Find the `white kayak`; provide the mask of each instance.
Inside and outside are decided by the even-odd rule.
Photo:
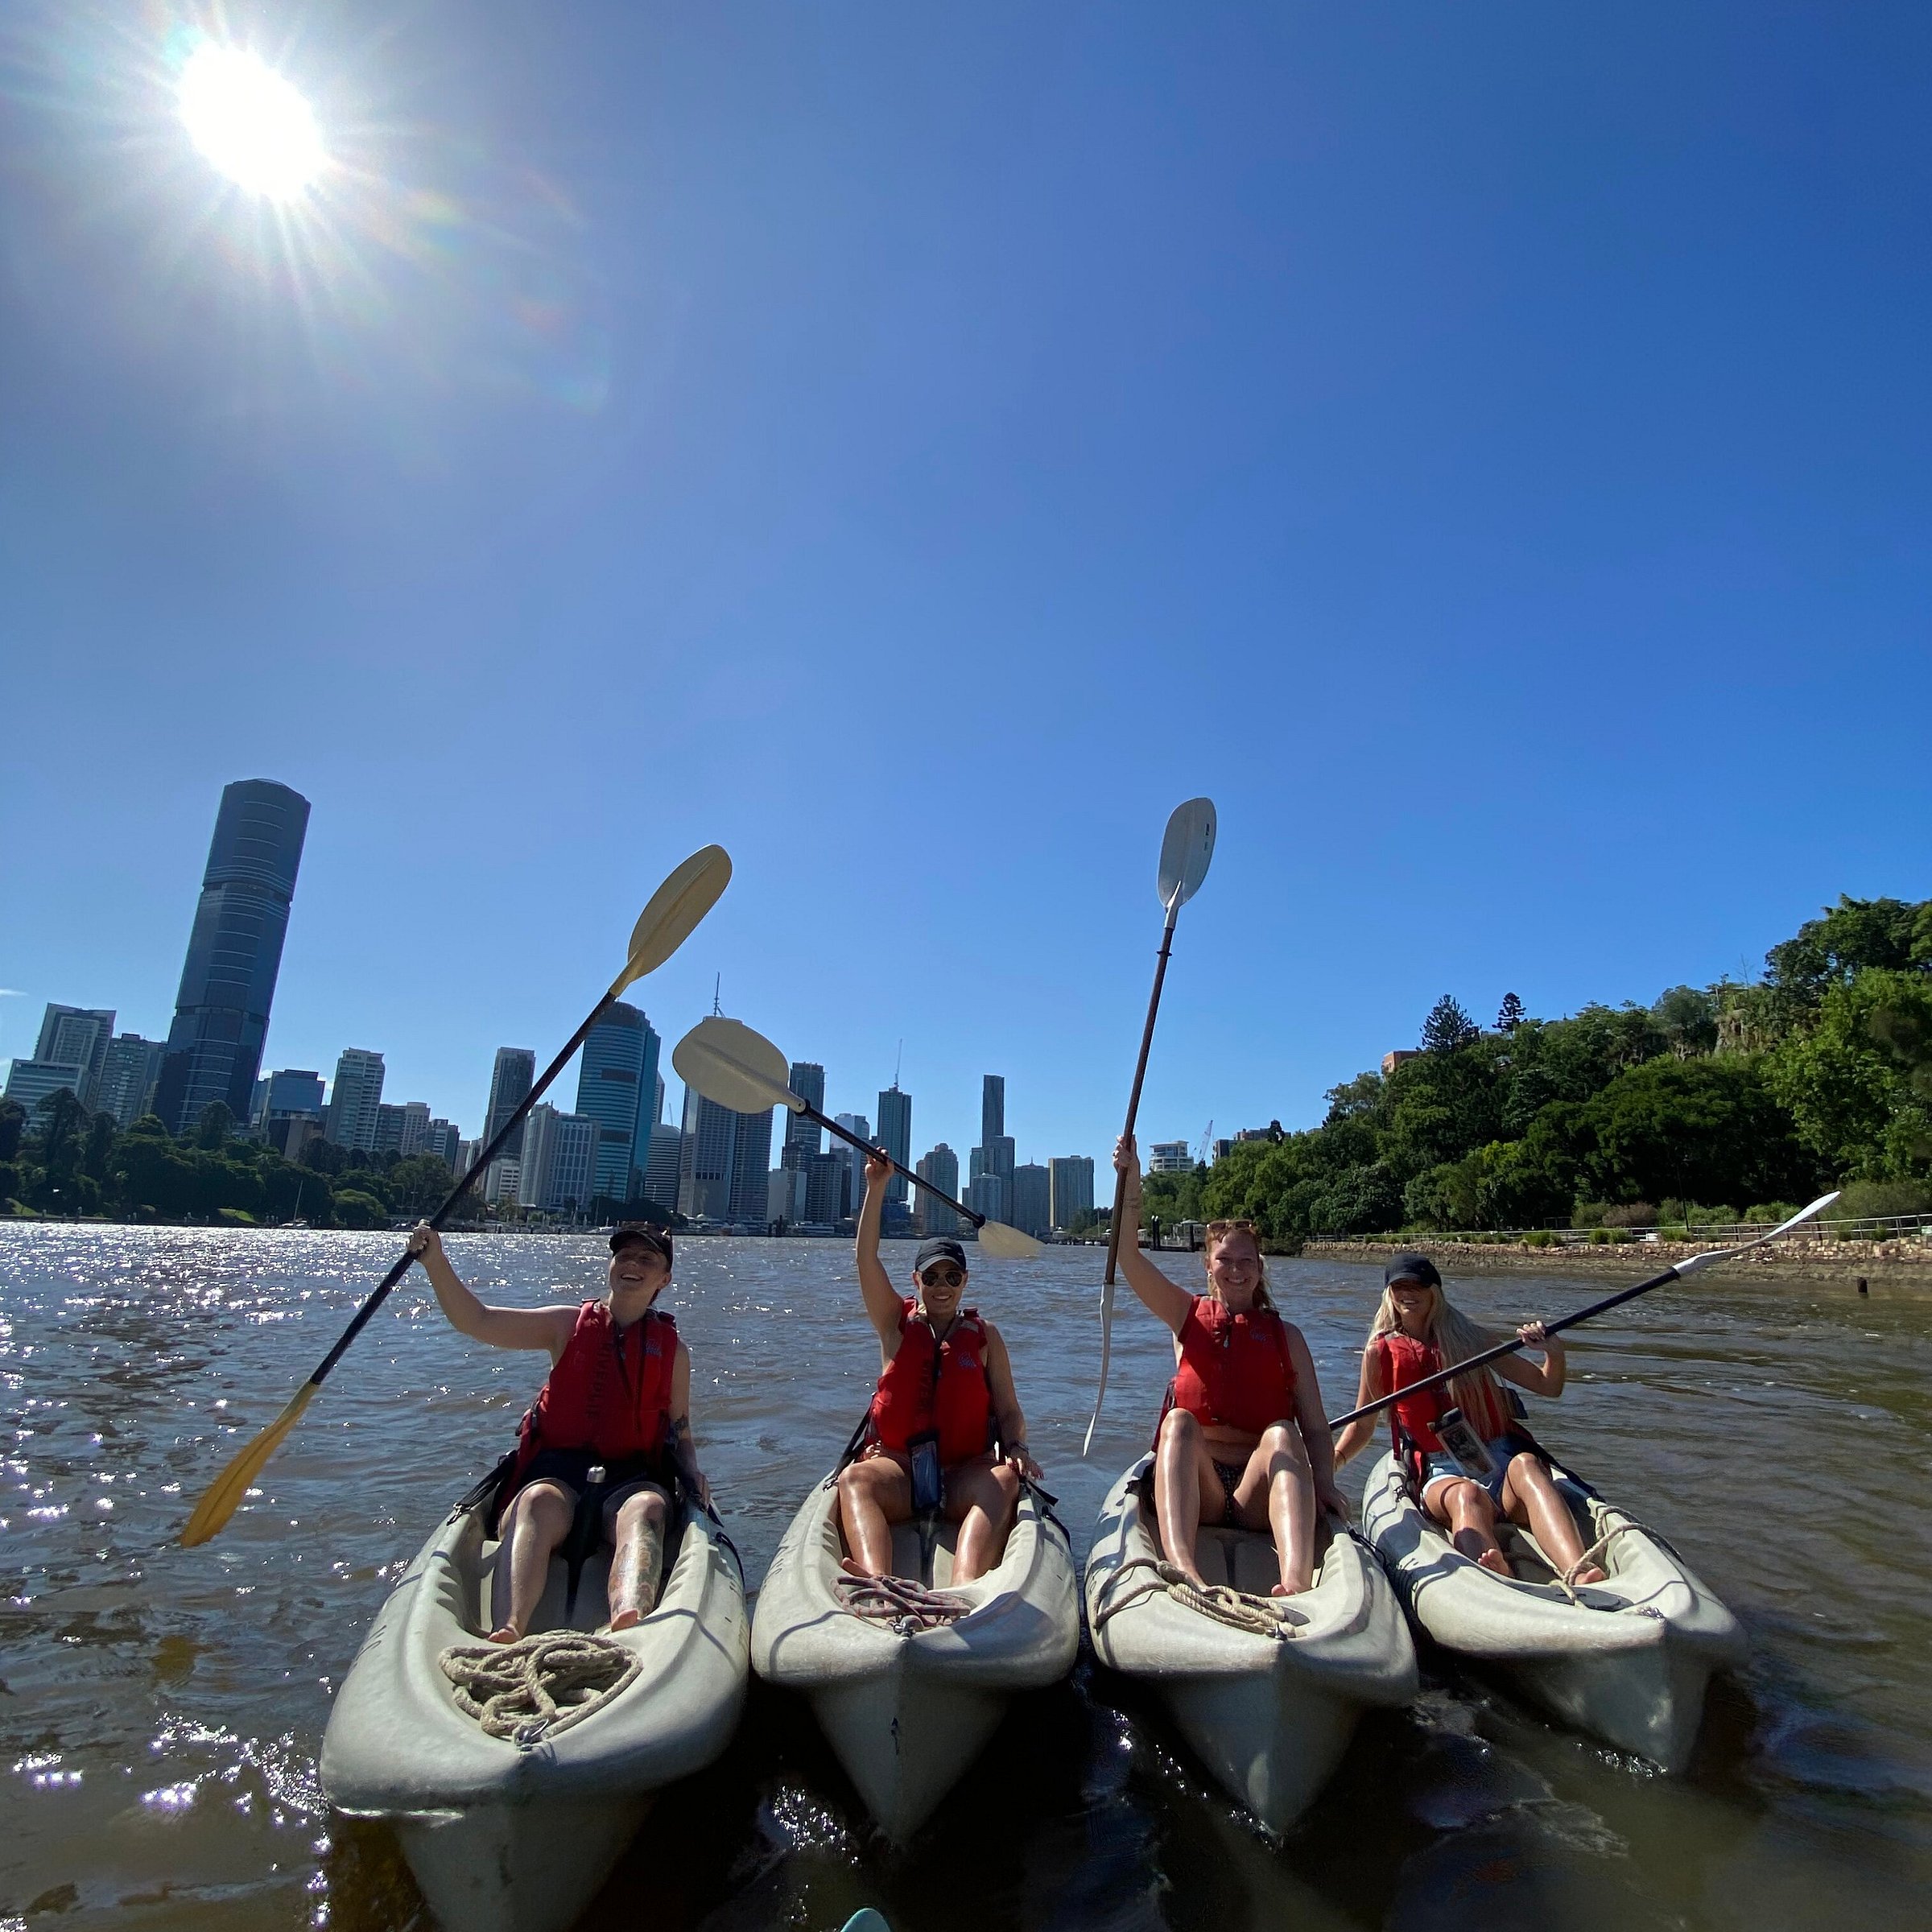
[[[1108,1666],[1154,1684],[1179,1728],[1219,1783],[1271,1831],[1281,1833],[1302,1814],[1337,1768],[1365,1707],[1404,1706],[1415,1694],[1418,1678],[1413,1642],[1389,1583],[1362,1544],[1339,1524],[1333,1525],[1311,1591],[1276,1603],[1282,1612],[1249,1605],[1258,1622],[1278,1615],[1278,1635],[1225,1623],[1167,1590],[1153,1567],[1160,1555],[1151,1491],[1152,1456],[1132,1466],[1113,1487],[1103,1506],[1085,1572],[1085,1604],[1096,1654]],[[1264,1600],[1280,1579],[1271,1537],[1236,1529],[1208,1528],[1197,1538],[1197,1555],[1208,1582]]]
[[[1463,1555],[1414,1500],[1393,1455],[1385,1455],[1371,1473],[1364,1501],[1364,1527],[1418,1626],[1448,1652],[1505,1676],[1535,1703],[1568,1724],[1674,1773],[1685,1765],[1699,1725],[1707,1684],[1714,1672],[1742,1663],[1747,1647],[1736,1617],[1661,1540],[1553,1461],[1587,1550],[1602,1546],[1594,1560],[1608,1572],[1608,1582],[1567,1591],[1530,1534],[1504,1523],[1500,1538],[1517,1575],[1505,1579]]]
[[[927,1552],[914,1524],[894,1529],[894,1574],[968,1603],[968,1614],[932,1627],[860,1616],[848,1606],[836,1483],[829,1478],[814,1489],[786,1531],[758,1593],[752,1634],[752,1665],[765,1680],[803,1694],[878,1827],[894,1843],[906,1843],[990,1738],[1014,1693],[1051,1685],[1067,1675],[1078,1652],[1079,1613],[1073,1565],[1066,1536],[1025,1491],[1000,1564],[974,1583],[952,1583],[952,1525],[937,1524]]]
[[[476,1645],[495,1621],[490,1599],[498,1545],[484,1539],[484,1512],[476,1509],[447,1520],[431,1538],[377,1616],[337,1695],[324,1741],[320,1772],[325,1794],[344,1813],[391,1822],[432,1915],[449,1932],[559,1932],[579,1918],[632,1839],[658,1789],[712,1762],[725,1748],[737,1725],[748,1686],[748,1616],[739,1566],[712,1522],[695,1510],[684,1514],[659,1604],[647,1618],[611,1638],[641,1665],[635,1679],[553,1737],[519,1744],[490,1735],[461,1707],[438,1659],[448,1648]],[[585,1562],[574,1615],[564,1617],[566,1565],[556,1557],[531,1630],[597,1630],[607,1619],[608,1550]]]

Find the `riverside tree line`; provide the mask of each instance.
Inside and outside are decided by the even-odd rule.
[[[1831,1185],[1847,1187],[1843,1214],[1872,1216],[1932,1209],[1932,902],[1843,899],[1770,952],[1759,982],[1671,989],[1650,1005],[1589,1006],[1564,1020],[1530,1018],[1513,993],[1487,1030],[1447,995],[1427,1016],[1418,1055],[1332,1088],[1321,1126],[1236,1143],[1209,1169],[1147,1178],[1144,1211],[1164,1220],[1245,1216],[1281,1245],[1319,1236],[1392,1232],[1775,1220]]]

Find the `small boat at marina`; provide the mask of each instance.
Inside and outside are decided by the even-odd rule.
[[[1024,1489],[1000,1564],[976,1581],[955,1585],[951,1579],[955,1525],[904,1524],[894,1528],[894,1576],[909,1583],[902,1614],[880,1596],[862,1613],[866,1592],[844,1571],[836,1476],[814,1488],[788,1529],[759,1591],[751,1637],[752,1666],[766,1681],[802,1693],[876,1823],[894,1843],[907,1843],[990,1739],[1013,1695],[1051,1685],[1067,1675],[1078,1651],[1080,1612],[1069,1541],[1031,1488]],[[930,1592],[945,1613],[933,1618],[924,1600]]]
[[[1364,1500],[1364,1528],[1419,1629],[1456,1657],[1491,1671],[1546,1711],[1576,1728],[1674,1773],[1686,1765],[1700,1723],[1707,1685],[1715,1672],[1741,1664],[1747,1649],[1737,1620],[1662,1538],[1551,1458],[1550,1467],[1592,1560],[1608,1572],[1605,1583],[1567,1587],[1528,1531],[1499,1520],[1497,1535],[1516,1574],[1506,1579],[1462,1554],[1413,1498],[1395,1456],[1385,1453],[1371,1473]]]
[[[687,1509],[665,1550],[666,1582],[653,1612],[625,1632],[603,1634],[628,1680],[568,1724],[530,1725],[515,1738],[493,1736],[464,1708],[440,1661],[447,1651],[477,1647],[496,1620],[491,1601],[500,1545],[485,1538],[485,1505],[457,1510],[431,1537],[377,1616],[336,1699],[320,1756],[321,1785],[338,1810],[391,1823],[431,1913],[447,1932],[561,1932],[580,1916],[635,1835],[658,1790],[718,1758],[736,1729],[748,1687],[749,1621],[739,1563],[714,1517]],[[574,1608],[567,1615],[568,1563],[558,1554],[530,1633],[597,1632],[607,1620],[608,1550],[584,1559]]]
[[[1269,1599],[1280,1572],[1271,1537],[1239,1529],[1204,1527],[1196,1551],[1213,1597],[1171,1588],[1162,1575],[1149,1455],[1125,1472],[1105,1498],[1085,1572],[1085,1603],[1095,1652],[1103,1664],[1154,1686],[1193,1749],[1220,1784],[1271,1832],[1284,1831],[1316,1797],[1340,1763],[1364,1708],[1406,1705],[1418,1686],[1414,1647],[1389,1583],[1361,1542],[1332,1518],[1318,1542],[1315,1586],[1295,1597]]]

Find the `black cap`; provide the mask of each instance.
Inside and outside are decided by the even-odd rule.
[[[1391,1286],[1401,1279],[1414,1281],[1439,1289],[1442,1285],[1440,1274],[1435,1263],[1426,1255],[1414,1252],[1406,1252],[1393,1256],[1386,1265],[1385,1274],[1385,1286]]]
[[[611,1234],[609,1243],[611,1252],[615,1255],[622,1247],[634,1243],[644,1245],[662,1256],[667,1269],[672,1266],[672,1240],[668,1232],[647,1223],[632,1223],[619,1225]]]
[[[962,1245],[956,1240],[942,1237],[928,1240],[922,1244],[915,1253],[914,1272],[923,1274],[931,1263],[943,1259],[953,1261],[963,1273],[968,1272],[966,1257]]]

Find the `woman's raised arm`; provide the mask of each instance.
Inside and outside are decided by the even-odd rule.
[[[424,1221],[411,1233],[407,1245],[409,1253],[423,1266],[444,1315],[459,1333],[495,1346],[518,1349],[547,1349],[555,1362],[568,1344],[579,1313],[576,1307],[555,1305],[537,1309],[518,1309],[486,1305],[460,1281],[454,1271],[436,1231]]]
[[[1121,1226],[1117,1251],[1119,1263],[1134,1292],[1158,1318],[1178,1335],[1193,1305],[1194,1298],[1166,1276],[1140,1249],[1138,1241],[1141,1191],[1140,1168],[1135,1142],[1131,1136],[1122,1136],[1117,1142],[1113,1165],[1126,1182],[1121,1200]]]

